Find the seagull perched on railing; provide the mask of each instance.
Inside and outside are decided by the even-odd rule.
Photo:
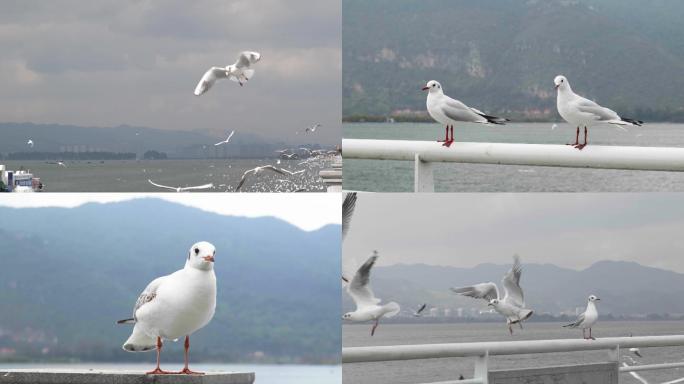
[[[510,334],[513,335],[512,324],[518,323],[522,330],[522,322],[533,315],[533,311],[525,308],[524,296],[520,283],[522,269],[519,257],[515,254],[513,267],[503,276],[502,283],[504,290],[504,295],[502,299],[497,286],[492,282],[478,284],[470,286],[455,288],[451,288],[452,291],[458,294],[469,297],[487,300],[489,305],[498,313],[506,317]]]
[[[598,123],[604,123],[611,124],[620,128],[627,125],[641,126],[644,121],[627,118],[622,118],[614,111],[604,107],[590,100],[575,94],[571,88],[569,83],[565,76],[560,75],[555,77],[554,82],[557,93],[557,109],[562,118],[572,125],[576,126],[576,140],[574,144],[569,144],[580,150],[584,148],[587,144],[588,127]],[[579,144],[580,126],[584,126],[584,144]]]
[[[214,84],[217,80],[227,78],[232,81],[238,82],[241,86],[251,78],[253,77],[254,71],[251,67],[252,65],[257,63],[261,58],[260,53],[251,51],[242,51],[234,64],[223,67],[212,67],[205,73],[196,87],[194,94],[199,96],[208,91]]]
[[[207,242],[198,242],[191,247],[186,258],[185,267],[169,275],[160,277],[150,282],[137,299],[131,318],[117,321],[118,324],[134,324],[132,334],[124,344],[123,349],[130,352],[142,352],[157,349],[157,362],[156,369],[146,374],[200,374],[189,369],[189,335],[203,327],[214,317],[216,303],[216,277],[214,271],[215,247]],[[184,352],[185,368],[179,372],[171,372],[160,370],[160,355],[163,344],[162,339],[175,340],[185,335]]]
[[[593,294],[588,297],[588,302],[586,310],[581,314],[577,318],[574,322],[563,326],[563,327],[576,328],[581,328],[583,332],[583,337],[586,341],[587,339],[596,340],[592,335],[591,330],[593,325],[597,322],[598,318],[598,312],[596,307],[595,302],[601,300]],[[589,337],[586,337],[585,330],[589,328]]]
[[[445,95],[439,82],[431,79],[422,90],[428,92],[426,103],[428,113],[432,118],[440,123],[445,125],[445,135],[444,146],[448,147],[454,142],[453,131],[453,124],[457,122],[467,122],[487,124],[496,124],[503,125],[508,119],[487,115],[479,110],[474,108],[469,107],[460,101]],[[451,138],[449,138],[449,129],[450,127]]]
[[[266,166],[261,166],[245,171],[240,181],[236,187],[234,192],[238,192],[241,189],[247,178],[251,174],[257,177],[262,171],[266,170],[270,170],[279,174],[292,176],[300,174],[304,172],[304,170],[294,172],[281,168],[276,167],[272,165],[264,165]]]
[[[384,317],[389,318],[394,316],[400,312],[400,307],[395,301],[380,306],[381,299],[376,298],[370,287],[370,272],[378,257],[379,257],[376,250],[358,270],[353,278],[347,288],[348,293],[356,304],[356,310],[343,315],[343,320],[358,322],[375,321],[371,331],[371,336],[373,336],[376,329],[378,327],[380,318]]]
[[[235,130],[233,130],[228,136],[226,140],[218,142],[213,145],[218,146],[229,143],[231,139],[235,132]]]
[[[174,187],[158,184],[148,179],[148,182],[153,185],[157,187],[176,191],[177,192],[182,192],[192,190],[194,190],[209,189],[214,187],[213,183],[206,184],[197,186],[181,187]]]

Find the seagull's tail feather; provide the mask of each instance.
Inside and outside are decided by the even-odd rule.
[[[119,320],[115,323],[118,324],[133,324],[135,323],[135,319],[133,318],[129,318],[125,319]]]
[[[255,70],[253,69],[244,69],[243,72],[244,77],[248,80],[252,78],[255,72]]]
[[[506,121],[507,122],[511,120],[505,118],[487,115],[483,113],[478,113],[478,114],[486,119],[488,124],[489,123],[499,125],[505,125]]]
[[[156,348],[156,338],[150,336],[141,331],[137,325],[133,329],[132,334],[124,344],[122,348],[126,351],[131,352],[143,352],[152,350]]]
[[[391,302],[384,305],[383,304],[383,308],[387,311],[384,316],[387,318],[389,318],[393,317],[398,314],[401,310],[400,305],[395,302]]]
[[[564,328],[576,328],[579,324],[579,322],[575,322],[561,326]]]
[[[623,121],[633,124],[632,125],[638,126],[642,126],[643,122],[644,121],[628,118],[622,118],[622,122]]]

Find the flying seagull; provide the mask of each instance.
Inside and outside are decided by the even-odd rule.
[[[207,242],[198,242],[191,247],[188,253],[184,268],[173,273],[153,280],[138,297],[131,318],[117,321],[117,324],[134,324],[132,334],[124,344],[123,349],[130,352],[142,352],[157,349],[157,362],[156,369],[146,374],[200,374],[188,368],[189,335],[203,327],[213,318],[216,305],[216,277],[214,271],[215,247]],[[179,372],[163,371],[160,367],[160,355],[163,344],[162,340],[175,340],[185,335],[184,352],[185,363],[184,369]]]
[[[380,318],[384,317],[389,318],[394,316],[400,312],[400,307],[395,301],[380,306],[381,299],[376,298],[370,287],[370,272],[378,257],[377,251],[374,252],[363,265],[359,268],[351,282],[347,287],[347,292],[356,304],[356,310],[343,315],[343,320],[358,322],[375,321],[371,331],[371,336],[373,336],[376,329],[378,327]]]
[[[417,309],[418,310],[413,311],[412,315],[415,317],[420,317],[422,316],[422,312],[426,309],[427,305],[427,304],[423,303],[422,306]]]
[[[513,335],[512,324],[518,323],[522,330],[522,322],[533,315],[533,311],[525,308],[524,296],[520,284],[520,280],[522,269],[519,257],[516,254],[512,268],[505,274],[502,280],[502,284],[504,289],[504,296],[501,298],[497,285],[492,282],[478,284],[471,286],[450,289],[457,294],[470,297],[487,300],[489,305],[498,313],[506,317],[510,334]]]
[[[30,139],[27,141],[27,145],[31,147],[32,148],[34,147],[34,143],[32,139]]]
[[[237,61],[234,64],[223,67],[212,67],[203,75],[194,92],[195,96],[199,96],[208,91],[214,84],[217,80],[227,78],[232,81],[238,82],[241,86],[250,79],[251,79],[255,71],[250,67],[257,63],[261,58],[260,53],[251,51],[244,51],[239,54]]]
[[[432,118],[440,123],[445,125],[445,135],[444,146],[448,147],[454,142],[453,131],[453,124],[457,122],[467,122],[489,124],[489,123],[503,125],[508,119],[487,115],[479,110],[467,106],[463,103],[444,94],[441,84],[434,80],[430,80],[422,90],[428,92],[426,103],[428,112]],[[449,138],[449,127],[451,134],[451,138]]]
[[[596,124],[605,123],[614,125],[620,128],[626,125],[641,126],[643,121],[627,118],[622,118],[614,111],[578,95],[573,92],[567,79],[563,75],[555,76],[554,82],[557,93],[557,109],[562,118],[572,125],[576,126],[576,140],[574,144],[569,144],[580,150],[584,148],[587,144],[587,139],[588,127]],[[580,145],[579,141],[580,127],[584,125],[584,143]]]
[[[588,297],[588,302],[586,310],[581,314],[577,318],[574,322],[563,326],[563,327],[576,328],[581,328],[583,332],[583,338],[588,340],[589,339],[595,340],[591,333],[591,329],[598,319],[598,313],[595,302],[601,300],[593,294]],[[585,332],[586,329],[589,329],[589,337],[586,337]]]
[[[229,143],[231,139],[235,132],[235,130],[233,130],[228,136],[226,140],[222,141],[219,142],[214,144],[216,146],[220,146],[220,145]]]
[[[239,191],[245,182],[247,178],[250,174],[257,176],[264,170],[270,170],[279,174],[292,176],[303,173],[305,171],[303,170],[292,172],[285,169],[276,167],[272,165],[265,165],[248,170],[244,172],[242,177],[240,181],[235,189],[235,192]]]
[[[158,184],[148,179],[148,182],[153,185],[157,187],[176,191],[177,192],[182,192],[192,190],[210,189],[214,187],[213,183],[206,184],[197,186],[183,187],[174,187]]]
[[[316,131],[316,129],[317,129],[322,126],[320,123],[317,123],[313,125],[313,126],[305,128],[305,131],[303,132],[307,133],[311,132],[312,133]]]

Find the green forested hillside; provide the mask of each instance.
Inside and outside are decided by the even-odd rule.
[[[576,92],[601,102],[626,116],[637,116],[645,120],[684,120],[684,6],[683,2],[671,0],[653,0],[645,3],[633,0],[489,0],[475,1],[453,0],[343,0],[343,114],[348,119],[356,115],[387,115],[404,111],[425,111],[425,94],[419,90],[428,80],[435,79],[441,82],[447,94],[492,113],[497,113],[520,119],[545,119],[557,117],[553,79],[556,74],[566,74]]]

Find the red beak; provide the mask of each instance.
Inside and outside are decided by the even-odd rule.
[[[214,262],[214,257],[212,256],[206,256],[202,258],[206,261],[213,262]]]
[[[422,88],[422,91],[429,90],[429,87],[426,86]]]

